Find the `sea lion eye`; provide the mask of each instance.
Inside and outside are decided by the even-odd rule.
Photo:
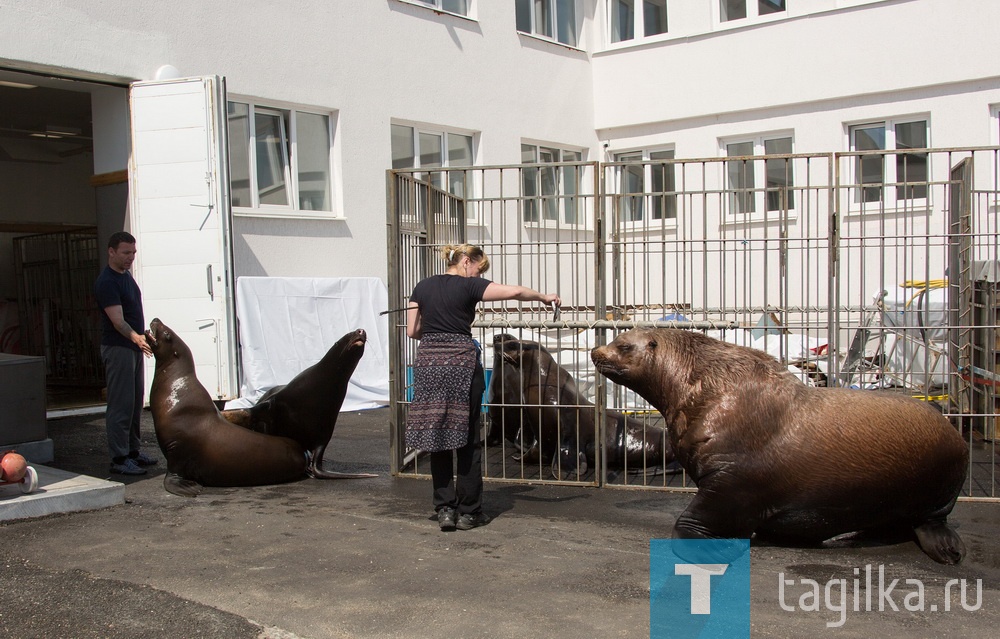
[[[650,340],[648,344],[648,348],[652,350],[655,350],[657,346],[657,342],[654,340]]]
[[[629,343],[623,343],[618,346],[619,351],[625,353],[629,352],[633,349],[633,345]]]

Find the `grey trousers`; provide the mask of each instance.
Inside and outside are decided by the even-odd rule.
[[[106,429],[109,452],[112,459],[125,457],[140,450],[140,418],[143,404],[144,386],[144,369],[142,352],[125,347],[101,345],[101,354],[106,373],[107,395]]]

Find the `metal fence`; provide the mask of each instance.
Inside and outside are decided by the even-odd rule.
[[[25,236],[14,239],[14,264],[18,287],[21,354],[45,356],[47,384],[101,387],[104,381],[104,372],[99,353],[100,335],[100,321],[93,291],[94,280],[99,272],[98,240],[94,229],[78,230]]]
[[[389,302],[402,308],[417,281],[446,268],[436,250],[448,243],[468,242],[482,246],[491,260],[490,280],[558,292],[565,303],[559,317],[537,305],[508,303],[482,304],[473,331],[483,347],[489,387],[484,408],[484,474],[491,479],[693,490],[690,480],[662,459],[662,419],[641,398],[595,374],[588,352],[635,326],[679,326],[770,352],[809,385],[892,390],[932,402],[961,430],[972,452],[966,497],[997,498],[995,431],[997,389],[1000,385],[997,324],[998,236],[996,209],[1000,201],[1000,147],[971,148],[679,159],[644,162],[531,164],[388,173]],[[405,317],[395,314],[390,332],[393,472],[406,476],[429,473],[425,457],[403,447],[402,431],[410,398],[415,343],[405,337]]]

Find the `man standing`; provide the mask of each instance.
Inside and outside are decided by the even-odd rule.
[[[140,421],[144,390],[144,370],[142,355],[149,357],[153,355],[144,335],[144,322],[141,293],[139,288],[129,271],[136,255],[136,239],[128,232],[117,232],[111,235],[108,244],[108,263],[96,280],[95,292],[102,319],[101,357],[106,371],[107,397],[106,426],[108,445],[111,458],[110,472],[126,475],[142,475],[148,472],[143,466],[155,465],[158,461],[140,451]]]

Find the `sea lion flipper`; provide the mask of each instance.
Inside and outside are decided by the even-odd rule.
[[[221,416],[232,424],[261,433],[270,433],[270,427],[274,420],[273,414],[274,408],[274,402],[270,399],[266,399],[249,408],[224,410],[220,412]]]
[[[747,501],[732,496],[714,486],[707,490],[703,486],[699,486],[699,490],[688,506],[677,518],[673,531],[673,538],[678,539],[711,539],[719,541],[708,552],[713,559],[726,564],[743,554],[743,547],[734,540],[749,539],[758,525],[758,520]],[[683,557],[682,550],[676,553]]]
[[[530,463],[539,463],[541,453],[538,440],[534,440],[531,446],[520,455],[516,454],[512,456],[512,459],[519,462]]]
[[[182,478],[179,474],[167,472],[164,476],[164,487],[167,492],[180,496],[193,498],[200,494],[203,490],[203,486],[192,480]]]
[[[316,478],[325,479],[344,479],[367,478],[374,478],[379,476],[377,474],[367,473],[344,473],[340,472],[323,470],[321,474],[316,476]]]
[[[365,478],[373,478],[378,476],[377,474],[363,473],[345,473],[325,470],[322,465],[326,446],[325,444],[312,449],[306,471],[308,476],[318,479],[342,479]]]
[[[247,428],[249,427],[251,416],[251,412],[247,409],[230,409],[221,411],[220,412],[223,418],[233,424]]]
[[[934,519],[915,527],[914,531],[919,546],[926,554],[938,563],[952,565],[960,563],[965,555],[966,549],[963,541],[956,531],[943,520]]]
[[[571,450],[564,446],[553,456],[551,466],[551,472],[553,477],[559,480],[566,481],[580,478],[587,473],[589,468],[585,454],[581,451],[574,455]]]

